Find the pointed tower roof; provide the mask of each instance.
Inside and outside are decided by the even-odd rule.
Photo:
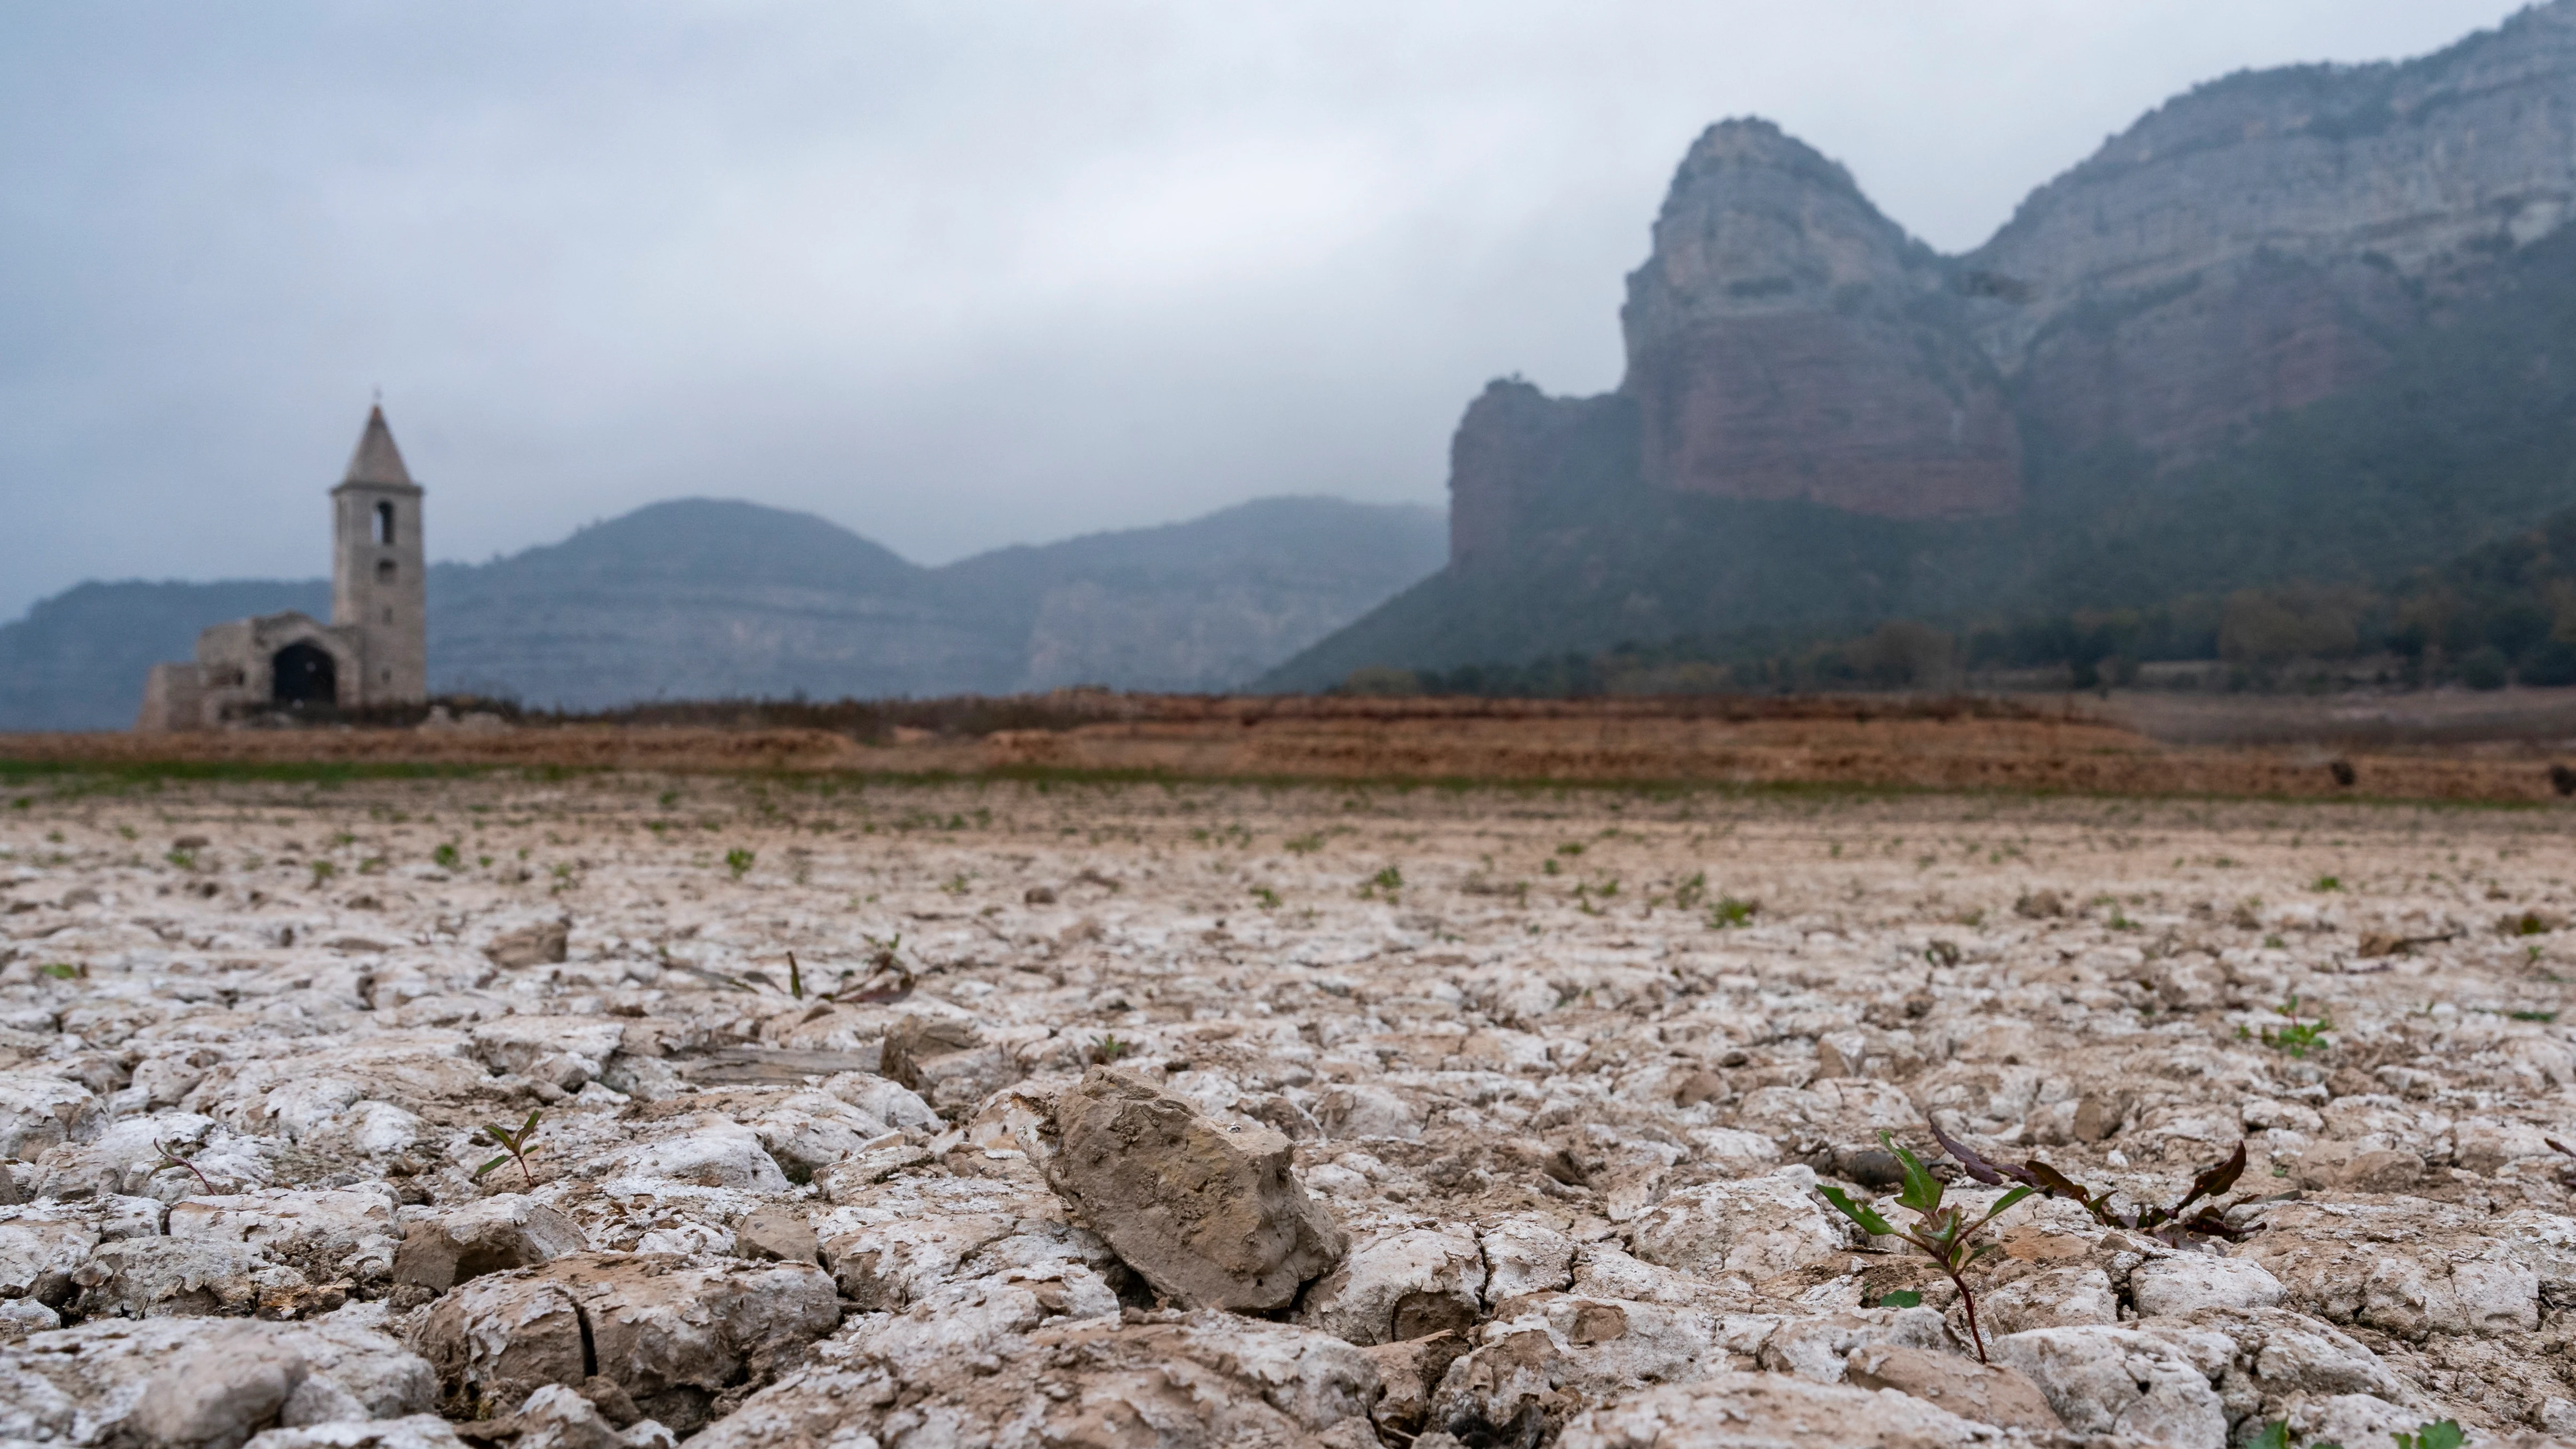
[[[350,460],[343,482],[349,484],[367,484],[406,487],[416,486],[407,471],[380,406],[371,409],[363,434]]]

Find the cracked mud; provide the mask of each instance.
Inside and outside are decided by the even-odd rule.
[[[2568,1340],[2576,1287],[2576,1066],[2571,851],[2560,811],[1833,795],[500,775],[421,781],[125,783],[69,773],[0,789],[0,1443],[269,1449],[1047,1445],[2245,1444],[2268,1432],[2355,1449],[2450,1418],[2482,1445],[2576,1437]],[[1977,1362],[1956,1291],[1928,1259],[1855,1229],[1814,1190],[1828,1182],[1895,1215],[1899,1172],[1879,1133],[1939,1163],[1926,1118],[2000,1163],[2037,1158],[2128,1206],[2165,1202],[2244,1141],[2233,1244],[2105,1227],[2072,1201],[2021,1201],[1990,1230],[2001,1249],[1967,1271],[1992,1363]],[[1953,1171],[1953,1201],[1997,1195]]]

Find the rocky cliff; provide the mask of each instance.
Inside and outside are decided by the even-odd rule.
[[[2386,365],[2392,336],[2437,319],[2447,300],[2480,287],[2499,259],[2558,230],[2576,202],[2576,4],[2555,0],[2423,60],[2354,67],[2314,66],[2232,75],[2169,102],[2028,199],[1994,239],[1957,263],[1979,345],[2019,386],[2027,422],[2068,447],[2126,440],[2170,461],[2198,455],[2248,421],[2345,391]]]
[[[2041,459],[2118,447],[2166,469],[2196,461],[2261,419],[2345,393],[2381,374],[2402,342],[2484,287],[2503,259],[2560,229],[2576,206],[2576,0],[2551,0],[2429,58],[2368,66],[2311,66],[2234,75],[2174,99],[2031,196],[1990,242],[1961,258],[1937,255],[1876,210],[1842,168],[1762,120],[1712,126],[1681,162],[1622,311],[1637,480],[1652,490],[1724,499],[1803,501],[1845,513],[1904,520],[2010,514],[2047,483]],[[1567,475],[1563,447],[1603,405],[1546,398],[1525,387],[1490,392],[1469,409],[1453,449],[1453,566],[1489,569],[1530,543],[1523,523],[1547,511],[1541,480]]]
[[[1644,481],[1666,490],[1740,499],[1805,500],[1849,511],[1901,518],[2009,511],[2020,496],[2020,445],[1998,375],[1968,337],[1947,264],[1872,207],[1844,169],[1763,121],[1733,121],[1709,128],[1686,156],[1655,226],[1653,254],[1630,278],[1622,315],[1628,355],[1626,390],[1638,403]]]

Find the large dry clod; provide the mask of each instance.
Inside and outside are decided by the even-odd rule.
[[[1266,1313],[1289,1305],[1303,1283],[1331,1269],[1346,1251],[1347,1237],[1311,1199],[1289,1169],[1293,1144],[1284,1135],[1256,1123],[1217,1123],[1188,1102],[1127,1073],[1096,1066],[1058,1100],[1053,1120],[1060,1145],[1047,1164],[1048,1180],[1084,1221],[1161,1294],[1181,1305]]]
[[[1214,1312],[1037,1324],[1032,1297],[1008,1287],[868,1320],[817,1349],[817,1364],[759,1394],[692,1444],[692,1449],[814,1449],[865,1444],[990,1446],[994,1449],[1068,1449],[1072,1446],[1154,1445],[1177,1449],[1373,1449],[1380,1442],[1367,1417],[1382,1394],[1376,1367],[1361,1350],[1320,1333]]]
[[[431,1409],[436,1384],[427,1364],[378,1328],[363,1310],[312,1323],[101,1320],[32,1336],[20,1345],[0,1347],[0,1443],[102,1444],[145,1449],[231,1449],[267,1429],[402,1419]]]
[[[453,1408],[470,1413],[512,1408],[546,1383],[577,1388],[594,1373],[618,1384],[642,1413],[684,1434],[709,1422],[721,1408],[800,1362],[808,1344],[835,1328],[841,1313],[831,1279],[818,1267],[800,1263],[702,1263],[672,1254],[576,1254],[535,1269],[521,1269],[479,1277],[441,1300],[422,1328],[422,1343]]]
[[[1771,1374],[1723,1372],[1695,1382],[1646,1391],[1581,1414],[1570,1423],[1559,1441],[1561,1449],[1778,1449],[1794,1445],[1833,1445],[1853,1449],[1941,1449],[2004,1442],[2004,1431],[1954,1415],[1927,1402],[1890,1390],[1871,1391]]]
[[[391,1266],[394,1282],[439,1293],[484,1274],[538,1265],[588,1249],[589,1245],[576,1224],[555,1209],[519,1194],[500,1194],[410,1221]]]

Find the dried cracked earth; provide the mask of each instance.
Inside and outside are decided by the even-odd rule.
[[[1621,1446],[2091,1444],[2383,1446],[2452,1420],[2477,1444],[2576,1437],[2568,1337],[2576,1297],[2571,1010],[2570,851],[2563,812],[1980,798],[1054,783],[867,784],[625,776],[140,784],[25,776],[0,795],[0,1444],[366,1449],[1019,1445]],[[1940,1165],[1949,1201],[1980,1211],[2000,1195],[1934,1149],[1933,1123],[1996,1163],[2043,1162],[2113,1200],[2023,1199],[1984,1230],[1998,1249],[1964,1271],[1979,1321],[1930,1258],[1829,1208],[1829,1186],[1908,1224],[1882,1131]],[[2133,1222],[2243,1142],[2248,1162],[2209,1234]]]

